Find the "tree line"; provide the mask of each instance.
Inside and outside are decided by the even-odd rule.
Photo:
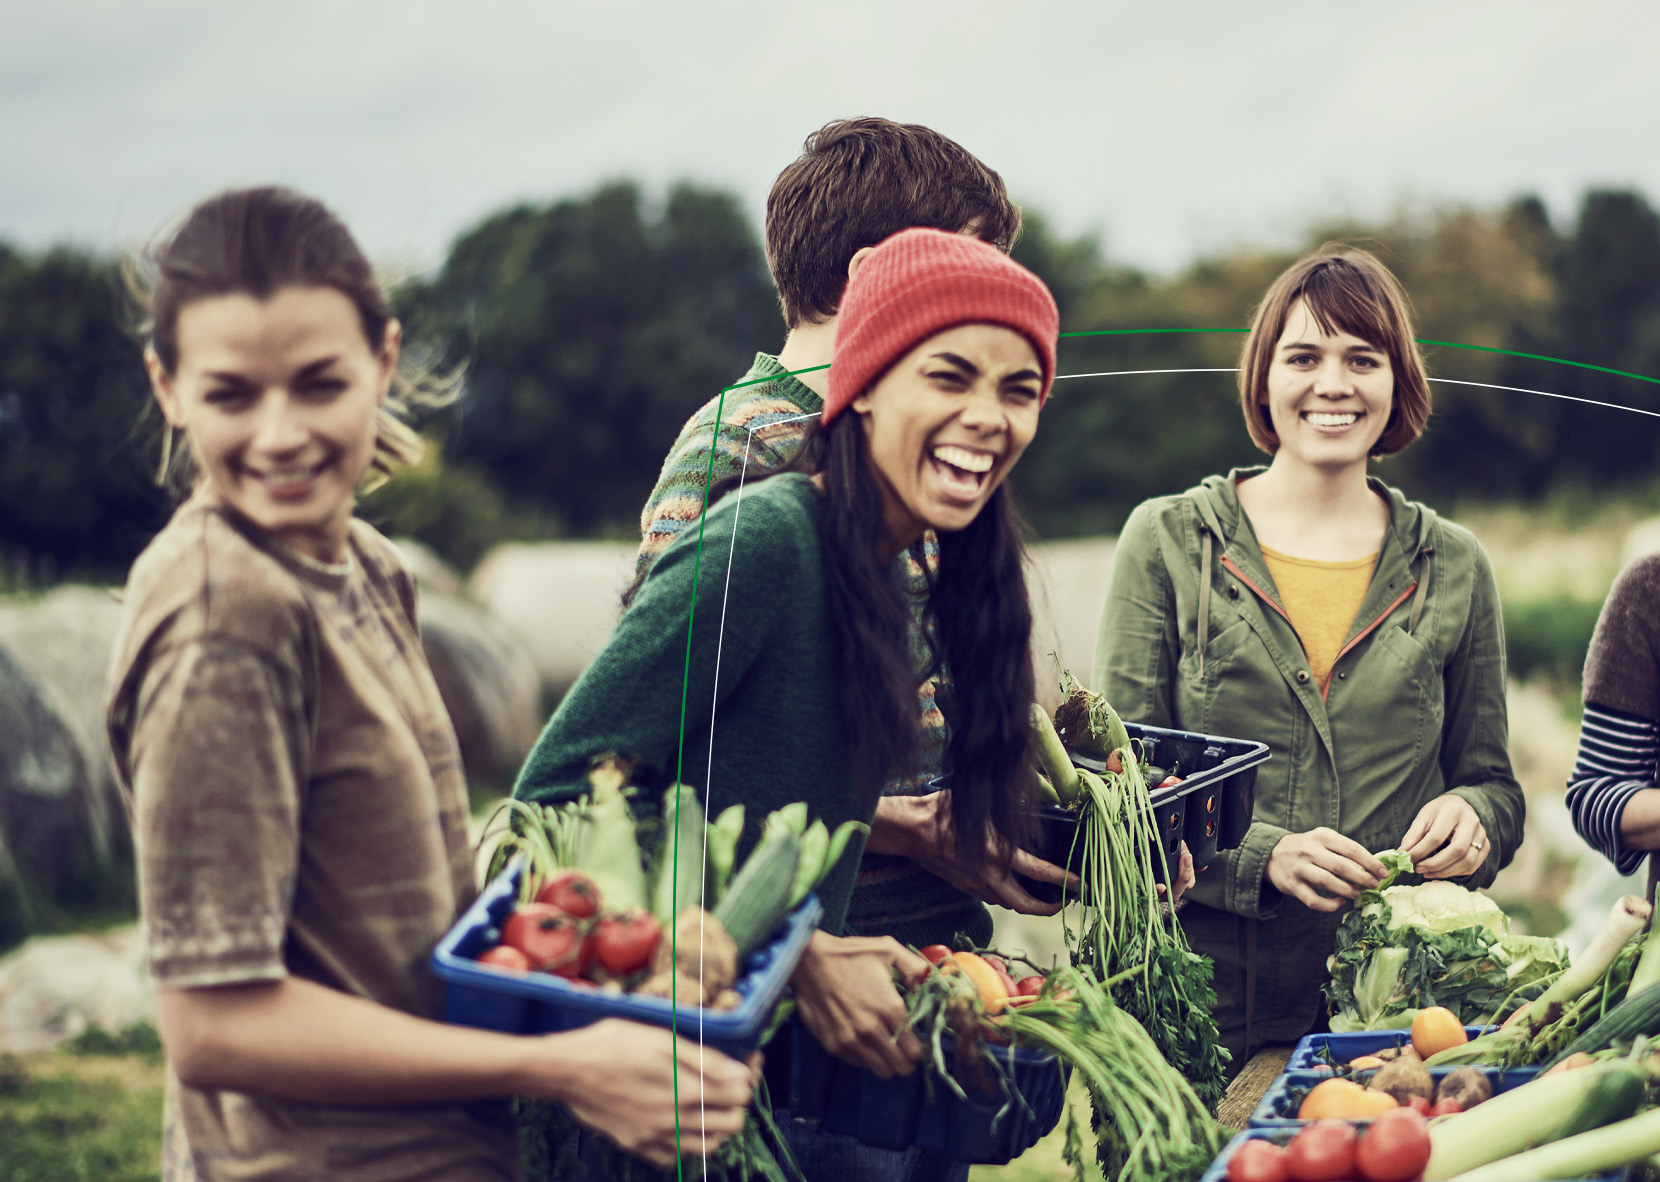
[[[460,236],[435,274],[398,286],[394,299],[409,340],[423,344],[438,366],[466,366],[465,396],[423,424],[434,445],[428,460],[367,498],[362,512],[390,531],[416,535],[463,569],[499,540],[631,535],[666,450],[689,413],[746,370],[756,351],[775,352],[785,334],[756,231],[733,195],[685,184],[652,202],[635,185],[619,182],[581,196],[501,211]],[[1430,503],[1536,499],[1567,489],[1600,494],[1659,487],[1660,429],[1652,418],[1565,399],[1451,383],[1476,382],[1660,411],[1660,386],[1605,371],[1660,377],[1660,217],[1640,192],[1589,191],[1570,221],[1557,226],[1531,196],[1491,209],[1456,207],[1408,212],[1378,224],[1316,224],[1293,249],[1235,249],[1161,277],[1115,263],[1092,237],[1065,238],[1032,211],[1015,255],[1052,285],[1068,333],[1060,348],[1061,375],[1233,368],[1243,336],[1236,332],[1147,332],[1154,329],[1242,329],[1270,280],[1301,251],[1333,239],[1373,250],[1397,273],[1415,306],[1417,331],[1426,344],[1437,412],[1425,437],[1378,472]],[[148,396],[115,259],[64,248],[32,255],[0,245],[0,585],[79,577],[118,580],[170,509],[151,479],[161,427]],[[1182,489],[1209,473],[1262,460],[1243,430],[1231,372],[1072,377],[1060,383],[1014,483],[1026,514],[1042,537],[1114,532],[1140,499]],[[1514,354],[1560,358],[1597,368],[1566,366]]]

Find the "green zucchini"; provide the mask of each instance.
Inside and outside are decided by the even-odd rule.
[[[766,826],[781,826],[799,838],[806,832],[808,817],[808,805],[804,802],[794,802],[770,814],[766,821]]]
[[[819,876],[810,889],[816,888],[819,883],[836,869],[855,833],[864,836],[868,835],[869,828],[866,824],[856,821],[847,821],[838,827],[831,836],[829,846]]]
[[[674,785],[665,794],[666,811],[663,844],[659,858],[653,901],[653,913],[660,922],[671,925],[680,910],[703,904],[705,817],[692,786]]]
[[[773,830],[763,839],[736,873],[715,912],[715,916],[736,943],[739,964],[766,941],[789,910],[790,896],[801,851],[801,839],[792,832]]]
[[[789,896],[789,906],[794,909],[823,875],[825,857],[829,849],[830,834],[822,820],[815,820],[806,830],[802,837],[800,855]]]
[[[1642,1070],[1629,1062],[1621,1061],[1624,1070],[1610,1071],[1597,1080],[1567,1122],[1554,1131],[1548,1139],[1541,1139],[1541,1144],[1571,1137],[1633,1116],[1642,1104],[1647,1076]]]
[[[1546,1071],[1575,1053],[1592,1053],[1613,1047],[1628,1048],[1631,1041],[1639,1035],[1660,1035],[1660,985],[1654,985],[1638,993],[1628,996],[1571,1042],[1566,1048],[1545,1066]]]
[[[707,837],[708,855],[708,880],[705,888],[706,908],[713,908],[725,894],[732,874],[736,851],[744,826],[744,805],[735,804],[722,811],[708,829]]]

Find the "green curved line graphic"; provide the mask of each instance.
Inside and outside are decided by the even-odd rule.
[[[1416,339],[1417,344],[1464,349],[1544,361],[1606,373],[1660,385],[1660,378],[1644,375],[1583,362],[1512,350],[1463,343]]]
[[[1415,343],[1422,345],[1453,348],[1484,352],[1547,362],[1625,377],[1654,384],[1660,384],[1660,378],[1583,362],[1514,350],[1464,343],[1415,338]],[[1059,333],[1060,338],[1124,335],[1140,335],[1197,333],[1245,333],[1250,330],[1243,328],[1160,328],[1152,329],[1098,330]]]

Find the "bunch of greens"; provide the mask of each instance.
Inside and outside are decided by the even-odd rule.
[[[1000,1023],[1018,1046],[1040,1046],[1073,1065],[1090,1096],[1098,1134],[1106,1132],[1096,1151],[1106,1182],[1188,1182],[1204,1173],[1226,1138],[1193,1087],[1171,1063],[1144,1026],[1115,1004],[1109,987],[1119,982],[1099,980],[1091,970],[1065,966],[1053,972],[1036,1003],[1008,1011]],[[1066,1117],[1065,1156],[1081,1178],[1089,1176],[1078,1123],[1069,1104]]]
[[[1067,697],[1055,718],[1065,739],[1064,747],[1040,710],[1034,713],[1036,744],[1050,781],[1063,801],[1075,795],[1079,806],[1079,857],[1068,862],[1079,867],[1085,908],[1079,930],[1066,929],[1074,963],[1089,970],[1097,980],[1113,982],[1113,1001],[1142,1027],[1161,1057],[1190,1083],[1204,1109],[1214,1111],[1224,1092],[1227,1053],[1220,1045],[1214,1015],[1216,1002],[1210,961],[1192,951],[1181,928],[1156,892],[1156,881],[1174,882],[1155,823],[1143,767],[1121,720],[1109,704],[1064,672],[1061,686]],[[1121,1127],[1118,1114],[1092,1096],[1100,1166],[1108,1179],[1122,1175],[1142,1144],[1143,1129]],[[1102,775],[1071,766],[1069,752],[1093,757],[1122,768]]]
[[[1421,1008],[1439,1005],[1455,1012],[1466,1025],[1484,1025],[1512,1004],[1538,996],[1569,964],[1568,948],[1555,939],[1510,934],[1506,915],[1490,898],[1442,879],[1415,886],[1392,886],[1398,875],[1412,872],[1412,863],[1405,853],[1394,849],[1377,855],[1390,872],[1377,889],[1363,892],[1338,928],[1335,951],[1328,961],[1330,980],[1324,989],[1332,1010],[1331,1029],[1336,1032],[1407,1027]]]

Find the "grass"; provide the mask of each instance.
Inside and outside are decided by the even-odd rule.
[[[160,1044],[153,1026],[142,1024],[115,1036],[92,1030],[58,1050],[28,1055],[0,1055],[0,1166],[0,1182],[137,1182],[159,1179],[164,1070]]]

